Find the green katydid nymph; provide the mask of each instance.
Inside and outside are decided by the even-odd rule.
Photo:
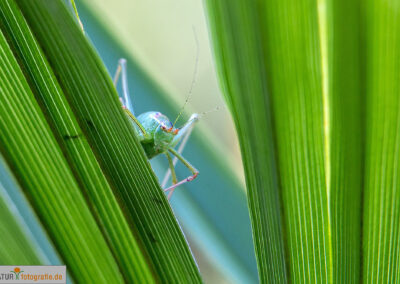
[[[135,130],[135,133],[144,150],[149,160],[156,156],[162,154],[166,155],[169,163],[169,170],[164,178],[163,187],[164,187],[170,173],[172,177],[172,186],[162,189],[168,193],[168,199],[170,199],[176,187],[193,180],[198,176],[199,171],[188,162],[181,154],[192,131],[195,124],[199,119],[200,114],[193,114],[185,124],[181,128],[176,128],[175,124],[182,112],[178,116],[173,125],[166,116],[159,112],[152,111],[143,113],[136,117],[129,97],[127,80],[126,59],[120,59],[116,73],[114,77],[114,85],[116,85],[122,72],[122,86],[123,96],[119,97],[122,107],[130,120]],[[191,175],[180,181],[177,180],[175,169],[175,164],[178,160],[191,171]],[[179,150],[173,149],[180,143]],[[185,105],[189,99],[187,98]],[[175,157],[173,161],[172,156]]]
[[[181,154],[192,131],[195,123],[199,120],[200,114],[193,114],[185,124],[181,128],[176,128],[175,124],[179,118],[191,94],[194,84],[197,72],[199,54],[198,41],[193,27],[197,48],[197,52],[195,69],[192,82],[188,96],[181,111],[173,125],[167,117],[159,112],[152,111],[144,113],[136,117],[130,99],[128,89],[126,64],[126,60],[122,58],[119,60],[117,69],[114,78],[114,86],[116,87],[119,78],[122,72],[122,87],[123,95],[119,97],[122,107],[129,118],[132,122],[136,135],[144,150],[148,158],[151,159],[160,154],[165,154],[169,163],[169,168],[163,180],[162,185],[164,192],[168,192],[168,199],[170,199],[176,187],[193,180],[198,176],[199,171],[188,162]],[[175,165],[178,160],[190,170],[191,175],[180,181],[177,180],[175,169]],[[82,22],[80,20],[74,0],[70,0],[70,2],[83,33],[84,33]],[[172,186],[164,188],[170,175],[172,176]],[[178,150],[173,149],[180,143]]]

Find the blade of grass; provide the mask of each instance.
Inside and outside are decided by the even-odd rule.
[[[363,64],[366,100],[366,122],[365,127],[366,135],[365,188],[364,199],[363,256],[363,269],[362,278],[364,283],[400,283],[400,181],[398,177],[400,173],[399,163],[400,155],[399,149],[400,143],[400,85],[399,78],[400,72],[398,59],[400,55],[400,9],[398,1],[379,1],[369,0],[362,3],[362,31],[363,39],[362,46],[364,47]]]
[[[130,222],[134,223],[149,255],[155,262],[156,273],[167,282],[200,282],[199,272],[184,238],[165,197],[161,190],[141,147],[136,138],[132,126],[125,115],[117,98],[117,94],[112,82],[99,58],[61,1],[17,1],[20,7],[56,74],[60,76],[59,81],[76,116],[96,155],[103,170],[116,193],[124,211]],[[39,19],[46,19],[45,23]]]
[[[0,101],[0,150],[34,206],[39,216],[68,266],[74,277],[86,282],[94,281],[99,282],[123,282],[113,257],[94,220],[72,175],[52,133],[10,49],[2,32],[0,32],[0,91],[2,99]]]
[[[363,164],[362,154],[364,142],[364,134],[362,124],[362,112],[363,104],[361,92],[360,72],[359,14],[358,1],[336,0],[327,0],[319,3],[320,35],[320,41],[326,46],[324,51],[321,47],[322,64],[326,66],[322,71],[323,83],[328,99],[326,104],[329,109],[327,119],[330,124],[328,134],[329,152],[330,158],[325,170],[329,173],[328,184],[328,195],[331,230],[331,254],[332,270],[331,283],[359,283],[360,279],[361,253],[361,203]],[[321,18],[325,18],[324,23],[325,27],[321,27]]]
[[[48,114],[50,122],[54,127],[56,136],[63,148],[70,165],[93,208],[93,213],[97,215],[98,223],[112,247],[114,255],[120,266],[123,275],[128,282],[144,282],[148,283],[154,281],[138,245],[108,184],[86,139],[83,134],[63,93],[53,73],[22,15],[14,1],[6,0],[0,3],[0,24],[14,50],[21,62],[33,87],[38,100],[45,108]]]
[[[261,283],[285,283],[287,279],[283,241],[282,222],[280,214],[277,173],[275,163],[270,110],[266,99],[268,95],[265,83],[262,79],[265,75],[263,63],[259,57],[261,52],[260,47],[253,43],[257,41],[259,24],[257,17],[253,17],[256,2],[232,1],[206,1],[220,79],[221,79],[222,89],[233,116],[239,138],[248,191],[248,199],[259,274]]]
[[[246,176],[256,252],[261,282],[288,280],[295,283],[326,282],[358,282],[359,264],[361,167],[360,100],[358,69],[357,7],[355,2],[329,1],[276,1],[252,2],[238,1],[207,1],[209,17],[221,82],[234,119],[240,140]],[[281,192],[283,217],[281,222],[279,208],[278,187]],[[288,265],[287,275],[284,266],[284,249]],[[285,249],[281,233],[282,226],[285,233]],[[271,236],[269,230],[279,232]]]

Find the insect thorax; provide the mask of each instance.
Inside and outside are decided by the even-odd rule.
[[[150,159],[156,156],[161,153],[168,151],[175,135],[174,134],[174,129],[169,119],[164,115],[159,112],[147,112],[142,114],[137,117],[139,122],[140,122],[147,133],[149,137],[145,137],[136,125],[135,126],[136,132],[148,158]]]

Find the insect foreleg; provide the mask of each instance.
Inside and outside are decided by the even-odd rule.
[[[169,167],[171,171],[172,177],[172,183],[175,184],[177,183],[177,179],[175,170],[171,155],[167,152],[168,153],[165,153],[167,157],[169,163]]]
[[[177,153],[182,154],[183,151],[192,132],[193,128],[194,127],[189,127],[191,128],[188,128],[182,139],[181,143],[180,143],[178,148]],[[166,185],[170,176],[172,171],[170,166],[170,168],[167,171],[163,179],[162,183],[162,187],[165,188]],[[173,167],[175,166],[178,160],[179,159],[175,156],[173,160]]]
[[[135,116],[126,108],[124,108],[125,113],[129,116],[129,117],[138,127],[142,133],[145,138],[148,138],[148,134],[145,129]]]
[[[177,184],[178,181],[177,180],[176,174],[173,161],[172,160],[171,156],[167,151],[166,155],[168,160],[169,166],[169,170],[172,176],[172,183],[173,185]],[[172,195],[174,190],[171,190],[168,195],[168,199],[170,199]],[[165,187],[164,185],[163,187]]]
[[[194,180],[197,176],[199,172],[196,168],[191,165],[185,158],[173,149],[171,149],[173,148],[169,149],[169,152],[179,159],[187,168],[191,171],[192,175],[183,180],[180,181],[165,189],[164,190],[164,191],[168,191],[171,190],[171,191],[168,196],[168,198],[170,198],[175,188],[187,182]]]

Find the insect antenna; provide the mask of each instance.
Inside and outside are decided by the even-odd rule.
[[[200,118],[206,115],[207,114],[217,111],[222,110],[220,109],[225,109],[225,106],[216,106],[216,107],[210,110],[202,112],[203,113],[199,113],[199,116]]]
[[[173,128],[174,127],[176,123],[182,115],[185,108],[190,99],[196,80],[198,71],[199,53],[199,43],[196,32],[194,25],[193,27],[192,25],[193,33],[196,45],[196,55],[195,66],[193,74],[193,76],[189,92],[181,109],[178,115],[173,124]]]

